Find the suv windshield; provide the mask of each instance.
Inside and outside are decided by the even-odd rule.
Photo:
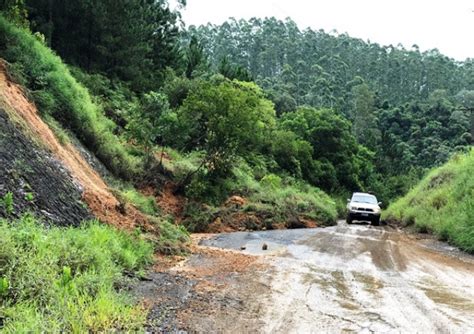
[[[352,202],[365,203],[373,204],[377,204],[377,198],[376,200],[375,196],[363,195],[353,195],[352,200]]]

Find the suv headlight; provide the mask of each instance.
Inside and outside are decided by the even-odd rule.
[[[350,209],[355,211],[356,209],[357,211],[357,207],[352,207],[351,205]]]

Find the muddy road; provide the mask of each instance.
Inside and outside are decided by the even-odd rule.
[[[408,332],[427,333],[474,333],[474,258],[433,240],[420,240],[387,226],[349,225],[341,221],[338,225],[330,228],[220,234],[201,240],[196,254],[165,274],[187,279],[189,296],[190,302],[180,304],[175,314],[180,321],[172,329],[194,332],[329,333],[349,332],[378,333]],[[267,244],[267,250],[262,249],[263,244]],[[195,296],[201,301],[196,304]]]

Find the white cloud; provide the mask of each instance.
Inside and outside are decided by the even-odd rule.
[[[415,43],[423,50],[438,48],[442,53],[459,60],[463,60],[469,57],[474,58],[474,0],[356,0],[211,0],[187,0],[187,6],[183,13],[183,19],[187,25],[198,25],[210,22],[218,24],[230,17],[240,18],[263,17],[274,16],[281,19],[290,17],[302,28],[310,27],[317,30],[323,29],[329,32],[334,29],[341,33],[347,32],[351,36],[356,37],[386,45],[391,44],[396,45],[400,43],[409,48]]]

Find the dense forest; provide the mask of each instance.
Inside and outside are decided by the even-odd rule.
[[[212,68],[227,76],[246,80],[250,78],[263,87],[274,104],[278,115],[292,113],[301,106],[310,106],[317,109],[328,108],[352,122],[351,131],[359,143],[374,153],[375,170],[383,176],[411,175],[416,178],[424,168],[430,168],[446,161],[452,153],[472,144],[472,113],[474,106],[474,63],[472,58],[462,62],[451,59],[434,50],[421,52],[415,44],[408,50],[401,45],[382,46],[351,37],[346,34],[329,33],[307,29],[302,32],[291,19],[281,21],[274,18],[246,20],[231,19],[219,26],[210,24],[198,27],[190,27],[187,32],[187,40],[197,39]],[[384,188],[401,186],[406,180],[395,180]],[[319,160],[320,152],[314,152],[314,159]],[[234,66],[234,75],[228,68]]]

